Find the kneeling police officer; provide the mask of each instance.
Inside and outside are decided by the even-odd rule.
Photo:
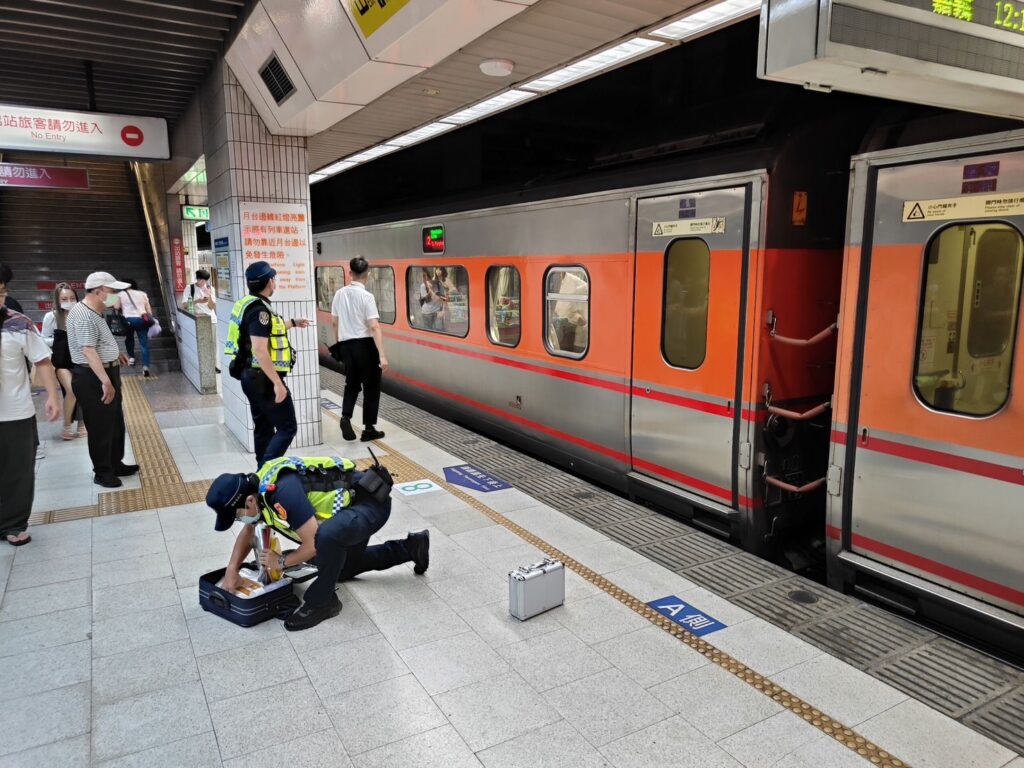
[[[413,561],[415,574],[423,574],[429,566],[429,531],[410,533],[406,538],[369,546],[369,538],[384,526],[390,516],[392,478],[380,463],[360,473],[352,461],[338,457],[306,458],[284,457],[267,462],[256,474],[222,474],[212,483],[205,501],[217,514],[215,531],[227,531],[237,519],[247,524],[238,536],[221,586],[232,591],[239,585],[239,569],[254,546],[255,524],[261,521],[300,546],[285,554],[264,550],[259,559],[268,570],[282,570],[307,562],[316,563],[318,575],[305,592],[303,604],[284,622],[287,631],[305,630],[341,612],[342,604],[335,592],[335,585],[366,571],[382,570]]]

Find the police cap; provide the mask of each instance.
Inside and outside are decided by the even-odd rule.
[[[236,518],[236,510],[243,506],[248,495],[254,491],[251,485],[249,476],[243,473],[223,474],[214,480],[209,489],[206,498],[206,502],[217,514],[215,526],[215,531],[224,531],[231,528]]]
[[[245,276],[247,283],[251,283],[275,277],[277,273],[275,269],[267,262],[262,260],[254,262],[247,267],[245,271]]]

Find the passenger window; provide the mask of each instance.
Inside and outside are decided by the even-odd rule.
[[[370,267],[367,289],[375,298],[381,323],[394,324],[396,317],[395,284],[394,270],[390,267]]]
[[[710,266],[710,251],[708,245],[701,239],[679,239],[670,244],[665,257],[665,288],[662,336],[662,349],[665,358],[670,365],[690,369],[699,368],[705,359],[706,353]]]
[[[951,225],[937,233],[928,245],[920,314],[914,386],[921,401],[938,410],[972,416],[987,416],[996,412],[1007,402],[1017,324],[1024,240],[1019,231],[1007,224],[991,223]]]
[[[408,297],[409,323],[416,328],[463,337],[467,335],[469,326],[468,293],[468,271],[462,266],[413,266],[407,269],[406,278]]]
[[[577,358],[581,358],[586,354],[589,344],[589,274],[581,267],[550,267],[545,278],[545,341],[548,351],[554,355]]]
[[[521,295],[521,282],[518,270],[511,266],[493,266],[488,269],[487,276],[488,336],[493,343],[514,347],[519,343],[521,334],[521,317],[520,313]]]
[[[317,301],[318,309],[329,313],[332,308],[333,299],[337,291],[345,285],[345,272],[343,267],[337,266],[316,267],[315,274]]]

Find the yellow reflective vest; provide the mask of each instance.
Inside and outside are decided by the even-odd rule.
[[[250,359],[247,367],[258,369],[260,365],[251,351],[251,342],[247,332],[243,330],[242,325],[246,312],[254,302],[260,302],[271,317],[271,331],[268,341],[268,347],[273,368],[280,373],[289,373],[294,365],[295,357],[288,339],[285,321],[275,313],[269,303],[258,295],[249,295],[236,302],[232,310],[229,326],[228,337],[224,354],[231,360],[243,353]]]

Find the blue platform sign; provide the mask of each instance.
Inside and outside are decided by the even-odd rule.
[[[322,408],[330,410],[341,410],[341,406],[334,402],[325,398],[322,398],[321,403]]]
[[[701,636],[726,628],[726,625],[707,614],[688,604],[677,596],[672,595],[649,602],[648,605],[694,635]]]
[[[444,468],[445,479],[450,483],[480,492],[490,492],[510,488],[509,484],[499,478],[490,475],[486,472],[470,464],[465,464],[456,466]]]

